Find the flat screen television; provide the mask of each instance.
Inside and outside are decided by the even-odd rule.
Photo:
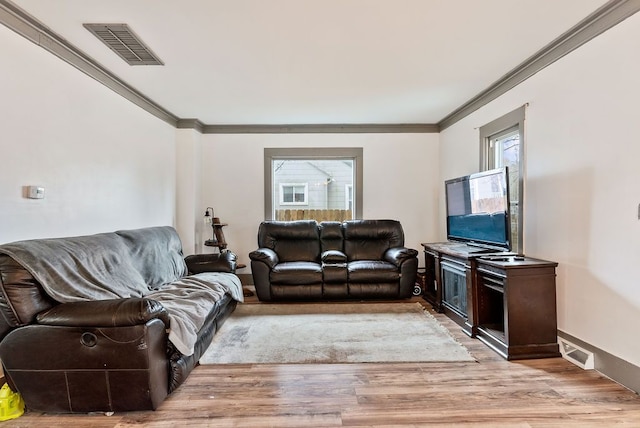
[[[445,181],[446,206],[447,240],[458,241],[482,248],[503,251],[511,251],[509,197],[507,167],[503,167]]]

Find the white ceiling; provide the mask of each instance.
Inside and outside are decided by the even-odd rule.
[[[600,0],[174,0],[12,0],[21,8],[149,98],[177,117],[198,119],[205,124],[360,124],[437,123],[606,2]],[[82,23],[127,23],[164,62],[165,66],[129,66],[83,27]]]

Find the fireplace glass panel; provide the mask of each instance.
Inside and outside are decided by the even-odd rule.
[[[466,281],[465,271],[456,267],[443,264],[442,269],[443,299],[443,303],[448,307],[466,318],[467,315],[467,304]]]

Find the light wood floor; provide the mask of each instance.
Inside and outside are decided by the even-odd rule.
[[[138,426],[161,427],[285,427],[304,428],[327,427],[392,427],[445,426],[502,427],[579,427],[623,425],[640,428],[640,397],[593,371],[585,371],[560,358],[507,362],[477,340],[467,337],[456,324],[443,315],[433,314],[478,360],[472,363],[343,364],[335,365],[243,365],[199,366],[190,375],[184,384],[155,411],[108,415],[51,415],[28,412],[20,418],[2,423],[0,427],[131,427]]]

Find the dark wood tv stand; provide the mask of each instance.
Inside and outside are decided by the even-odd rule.
[[[555,270],[557,263],[520,256],[506,252],[494,252],[454,242],[423,243],[425,262],[425,284],[424,297],[436,311],[442,312],[458,323],[466,334],[477,338],[508,360],[560,356],[557,341],[555,279]]]

